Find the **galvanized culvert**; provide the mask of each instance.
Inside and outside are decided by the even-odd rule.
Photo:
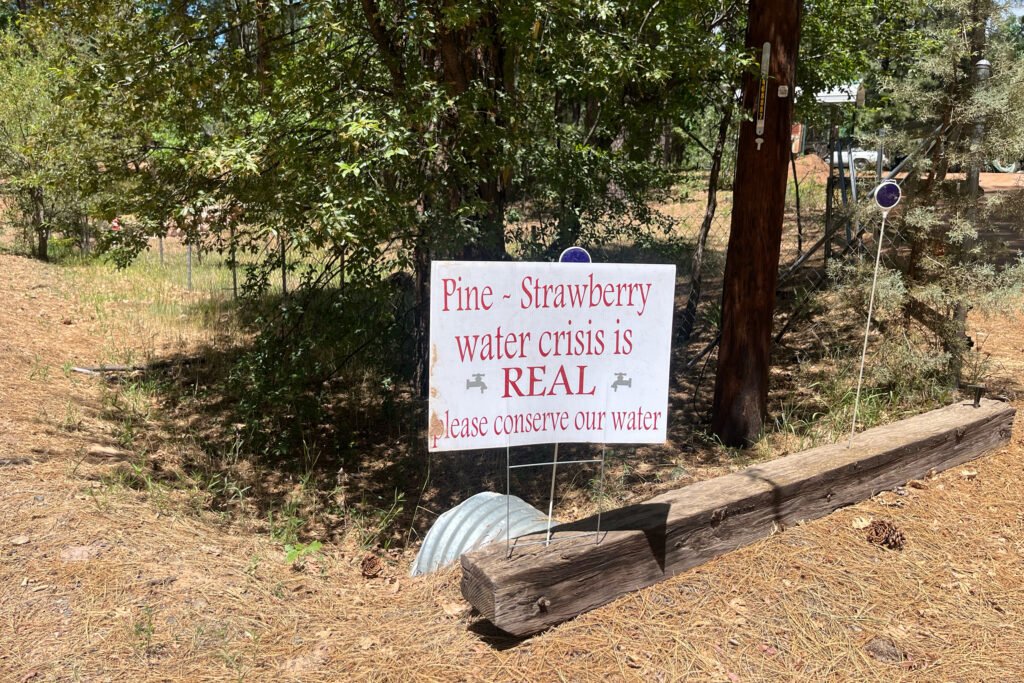
[[[490,543],[510,538],[514,538],[545,530],[547,526],[547,515],[516,496],[508,496],[494,492],[483,492],[474,495],[453,508],[440,515],[425,537],[410,574],[414,576],[430,573],[457,560],[464,553]]]

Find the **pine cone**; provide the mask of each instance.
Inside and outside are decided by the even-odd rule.
[[[368,579],[378,577],[384,569],[384,564],[379,556],[371,554],[367,554],[363,559],[361,563],[361,571],[363,576]]]
[[[902,531],[891,522],[887,520],[874,520],[868,528],[867,539],[871,543],[894,550],[903,550],[906,540]]]

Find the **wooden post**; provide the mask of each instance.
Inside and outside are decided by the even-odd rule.
[[[187,285],[188,291],[192,291],[192,245],[190,241],[187,245]]]
[[[844,248],[852,245],[853,238],[852,225],[848,215],[850,210],[849,199],[847,191],[846,170],[847,164],[843,159],[843,145],[841,140],[837,141],[838,162],[837,166],[838,170],[838,179],[839,191],[844,213],[848,214],[844,218],[846,229],[846,243]],[[850,150],[847,148],[847,156],[850,157]]]
[[[230,228],[230,264],[232,275],[232,280],[233,298],[237,299],[238,295],[237,278],[236,245],[235,225],[233,223]]]
[[[712,429],[727,446],[750,445],[759,436],[766,415],[772,326],[791,143],[791,121],[801,7],[801,0],[751,0],[748,17],[747,44],[768,73],[755,75],[748,72],[744,78],[744,106],[754,112],[754,120],[741,123],[730,237],[723,285],[722,330],[713,407]],[[762,58],[766,49],[770,50],[766,61]]]
[[[826,185],[825,220],[825,240],[823,261],[826,268],[832,252],[833,215],[834,173],[834,155],[836,148],[836,130],[834,120],[834,107],[829,107],[828,163],[828,177]]]
[[[763,539],[791,525],[812,520],[917,478],[961,464],[1009,442],[1016,410],[1010,404],[982,399],[977,407],[966,401],[895,423],[870,429],[856,436],[850,449],[843,443],[822,446],[664,493],[646,502],[602,513],[600,543],[591,535],[563,540],[559,537],[596,529],[596,517],[556,527],[551,547],[543,546],[544,532],[511,542],[511,555],[503,541],[463,554],[461,592],[477,610],[497,627],[516,636],[530,635],[607,603],[627,593],[662,581],[729,551]]]
[[[278,236],[281,264],[282,292],[283,295],[287,295],[287,272],[286,249],[283,232],[279,231]]]

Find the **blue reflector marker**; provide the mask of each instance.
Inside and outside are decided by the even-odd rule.
[[[877,205],[881,208],[883,212],[887,212],[896,206],[901,199],[902,191],[899,185],[895,181],[889,180],[884,182],[876,189],[874,198]]]
[[[564,250],[559,257],[558,261],[562,263],[591,263],[592,261],[590,254],[583,248],[574,246]]]

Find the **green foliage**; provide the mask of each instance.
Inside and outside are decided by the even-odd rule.
[[[951,180],[947,174],[972,168],[985,170],[992,159],[1016,160],[1024,156],[1024,125],[1019,114],[1024,83],[1024,65],[998,3],[982,0],[944,0],[924,6],[913,6],[902,16],[911,39],[904,52],[890,52],[869,74],[869,109],[861,115],[862,130],[873,132],[884,127],[886,148],[893,152],[914,150],[941,128],[945,131],[927,153],[913,157],[903,183],[904,199],[887,226],[884,257],[887,266],[880,275],[876,317],[884,334],[877,356],[877,381],[888,388],[904,383],[952,387],[960,378],[973,353],[964,323],[969,309],[1014,301],[1012,293],[1024,286],[1023,272],[1009,260],[989,231],[994,222],[1017,222],[1024,204],[1022,193],[1012,191],[973,195],[967,182]],[[871,278],[867,268],[850,266],[831,273],[850,295],[846,300],[863,317]],[[973,64],[982,57],[992,62],[991,78],[978,78]],[[876,144],[876,135],[861,136],[869,146]]]
[[[1002,30],[1007,37],[1008,42],[1018,56],[1024,55],[1024,16],[1020,15],[1012,15],[1005,18]]]
[[[58,1],[21,18],[17,44],[56,43],[42,61],[51,98],[44,111],[60,106],[95,134],[96,145],[77,148],[89,172],[81,171],[83,212],[106,220],[121,215],[125,230],[104,235],[99,246],[117,266],[126,266],[146,245],[145,236],[181,230],[198,251],[217,250],[242,263],[248,322],[259,334],[231,375],[250,449],[271,458],[284,457],[301,442],[317,446],[338,378],[351,376],[353,359],[382,376],[408,379],[424,368],[427,270],[435,258],[548,258],[566,244],[664,243],[674,223],[650,208],[650,200],[669,191],[679,176],[662,152],[675,127],[731,100],[740,73],[750,62],[741,46],[744,12],[734,3],[643,3],[638,6],[599,1],[546,3],[426,2],[413,12],[396,0],[360,3],[145,5],[129,0]],[[295,293],[278,300],[270,287],[283,268]]]
[[[147,657],[152,654],[153,646],[153,638],[155,633],[154,614],[155,610],[152,606],[142,605],[132,619],[131,628],[134,643],[140,652],[140,656]]]
[[[305,527],[307,522],[300,513],[300,505],[298,501],[288,500],[277,511],[271,510],[267,513],[270,535],[272,539],[287,546],[299,544],[299,533]]]
[[[693,248],[678,237],[674,220],[652,208],[703,167],[722,112],[736,106],[736,85],[757,60],[743,45],[747,7],[742,2],[566,0],[548,2],[460,0],[272,3],[263,2],[141,3],[136,0],[56,0],[22,14],[0,15],[0,84],[9,95],[0,105],[0,172],[36,242],[55,232],[54,252],[66,253],[99,223],[119,217],[123,230],[100,235],[98,247],[117,267],[157,267],[139,256],[153,235],[181,234],[198,255],[215,251],[241,271],[240,317],[251,334],[232,362],[223,394],[232,412],[218,438],[228,459],[243,451],[272,466],[295,459],[300,452],[329,453],[343,464],[363,456],[371,429],[393,441],[415,440],[424,423],[415,404],[425,373],[429,266],[439,258],[549,259],[566,245],[658,249],[662,260],[679,260]],[[807,119],[821,114],[811,101],[815,92],[857,79],[885,58],[888,66],[873,78],[884,84],[907,65],[922,80],[938,61],[952,28],[933,29],[953,9],[891,0],[816,0],[806,3],[798,78]],[[366,545],[385,544],[405,502],[397,495],[373,508],[344,510]],[[928,280],[902,274],[888,278],[882,313],[895,321],[899,300],[925,296],[938,277],[967,282],[974,269],[936,271]],[[308,524],[298,502],[286,502],[266,512],[273,537],[295,549]],[[943,232],[942,221],[921,214],[920,240],[971,240],[969,220]],[[1020,97],[1010,77],[991,83],[1000,100],[979,100],[956,115],[966,121],[973,110],[995,111]],[[245,496],[246,488],[213,471],[199,486],[222,505]],[[893,88],[886,96],[900,107],[902,122],[932,123],[926,97],[906,98]],[[126,410],[119,438],[128,445],[144,417]],[[703,313],[714,326],[721,312],[712,304]],[[949,285],[941,284],[933,297],[948,302]]]
[[[117,186],[101,182],[102,169],[107,165],[120,163],[128,141],[109,125],[109,113],[93,114],[73,92],[81,85],[74,70],[66,67],[74,61],[75,41],[65,42],[63,33],[26,22],[18,22],[16,27],[0,33],[0,86],[7,95],[0,102],[0,175],[4,180],[4,192],[12,197],[16,223],[39,258],[48,258],[48,241],[51,234],[64,234],[64,239],[53,245],[57,256],[66,255],[72,246],[95,232],[89,217],[114,217],[105,214],[104,207],[117,192]]]
[[[814,125],[823,124],[828,118],[828,112],[813,100],[816,94],[870,78],[879,65],[888,63],[918,46],[919,35],[913,29],[919,16],[930,11],[932,4],[917,0],[886,0],[849,2],[845,0],[807,0],[803,6],[797,80],[801,87],[797,108],[800,118]]]
[[[322,549],[322,543],[319,541],[313,541],[309,543],[301,543],[287,544],[284,546],[285,556],[285,561],[289,564],[293,565],[300,564],[308,557],[314,556]]]
[[[365,500],[359,509],[353,509],[349,511],[354,531],[358,534],[360,546],[365,549],[380,547],[386,549],[391,548],[393,527],[398,518],[403,512],[405,504],[404,494],[396,489],[393,498],[388,505],[385,500],[380,507],[367,505]]]

